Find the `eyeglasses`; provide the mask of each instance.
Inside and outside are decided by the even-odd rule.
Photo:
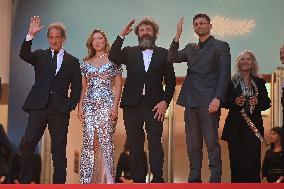
[[[197,22],[193,23],[194,28],[195,27],[199,25],[201,25],[210,24],[208,22],[204,21],[199,21],[201,22]]]

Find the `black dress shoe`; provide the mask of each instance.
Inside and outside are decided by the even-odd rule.
[[[150,182],[151,183],[165,183],[164,179],[162,178],[157,179],[153,178]]]

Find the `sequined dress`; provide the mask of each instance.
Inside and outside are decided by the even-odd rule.
[[[115,174],[114,161],[114,135],[116,124],[117,122],[110,119],[109,113],[113,103],[114,98],[113,87],[113,80],[116,75],[121,74],[122,69],[110,62],[98,67],[96,67],[86,62],[81,64],[81,70],[82,76],[86,77],[87,81],[87,87],[82,106],[83,106],[84,117],[83,132],[83,142],[80,163],[80,183],[86,184],[91,183],[114,183]]]

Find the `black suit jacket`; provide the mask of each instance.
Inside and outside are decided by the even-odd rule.
[[[240,85],[235,88],[234,87],[232,82],[230,82],[229,87],[227,93],[226,103],[224,104],[225,108],[229,109],[229,111],[225,121],[225,123],[221,139],[228,141],[233,140],[234,138],[238,133],[240,127],[248,127],[245,121],[241,115],[240,113],[241,107],[235,104],[234,99],[235,101],[235,98],[241,95],[241,89]],[[255,108],[254,112],[250,115],[249,116],[251,120],[255,125],[258,129],[262,136],[264,132],[262,114],[261,116],[261,111],[263,111],[269,108],[270,108],[270,98],[268,97],[268,93],[265,86],[265,80],[261,78],[256,77],[252,77],[253,80],[258,88],[258,103]]]
[[[50,49],[42,50],[42,49],[31,52],[32,39],[31,41],[24,41],[21,47],[20,54],[21,59],[22,59],[33,66],[35,71],[35,82],[24,104],[23,109],[28,112],[31,110],[39,110],[45,108],[50,97],[52,98],[56,107],[59,111],[67,113],[76,108],[76,106],[80,96],[82,84],[81,83],[81,77],[80,64],[77,58],[76,58],[64,51],[63,61],[60,69],[56,75],[54,75],[51,65],[51,59],[52,55]],[[69,88],[71,88],[70,97],[68,93]]]
[[[109,56],[110,61],[111,61],[118,65],[125,64],[127,72],[127,76],[122,96],[120,107],[134,106],[138,104],[140,100],[143,89],[145,84],[145,97],[146,102],[150,107],[154,107],[157,103],[163,100],[170,104],[175,88],[176,83],[174,70],[172,65],[167,60],[167,50],[163,48],[155,46],[153,50],[153,54],[149,68],[147,72],[145,71],[143,57],[142,49],[138,46],[130,47],[126,47],[122,49],[123,40],[119,35],[112,45],[111,50]],[[163,88],[163,83],[165,83],[165,91]]]

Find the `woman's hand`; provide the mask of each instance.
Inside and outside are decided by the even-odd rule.
[[[109,115],[111,119],[112,120],[116,120],[118,117],[118,107],[116,106],[112,106],[112,109],[111,107]]]
[[[242,96],[240,96],[235,99],[235,104],[237,104],[239,106],[243,106],[246,99]]]
[[[252,96],[251,98],[250,96],[249,102],[250,106],[254,106],[258,104],[258,100],[256,96]]]

